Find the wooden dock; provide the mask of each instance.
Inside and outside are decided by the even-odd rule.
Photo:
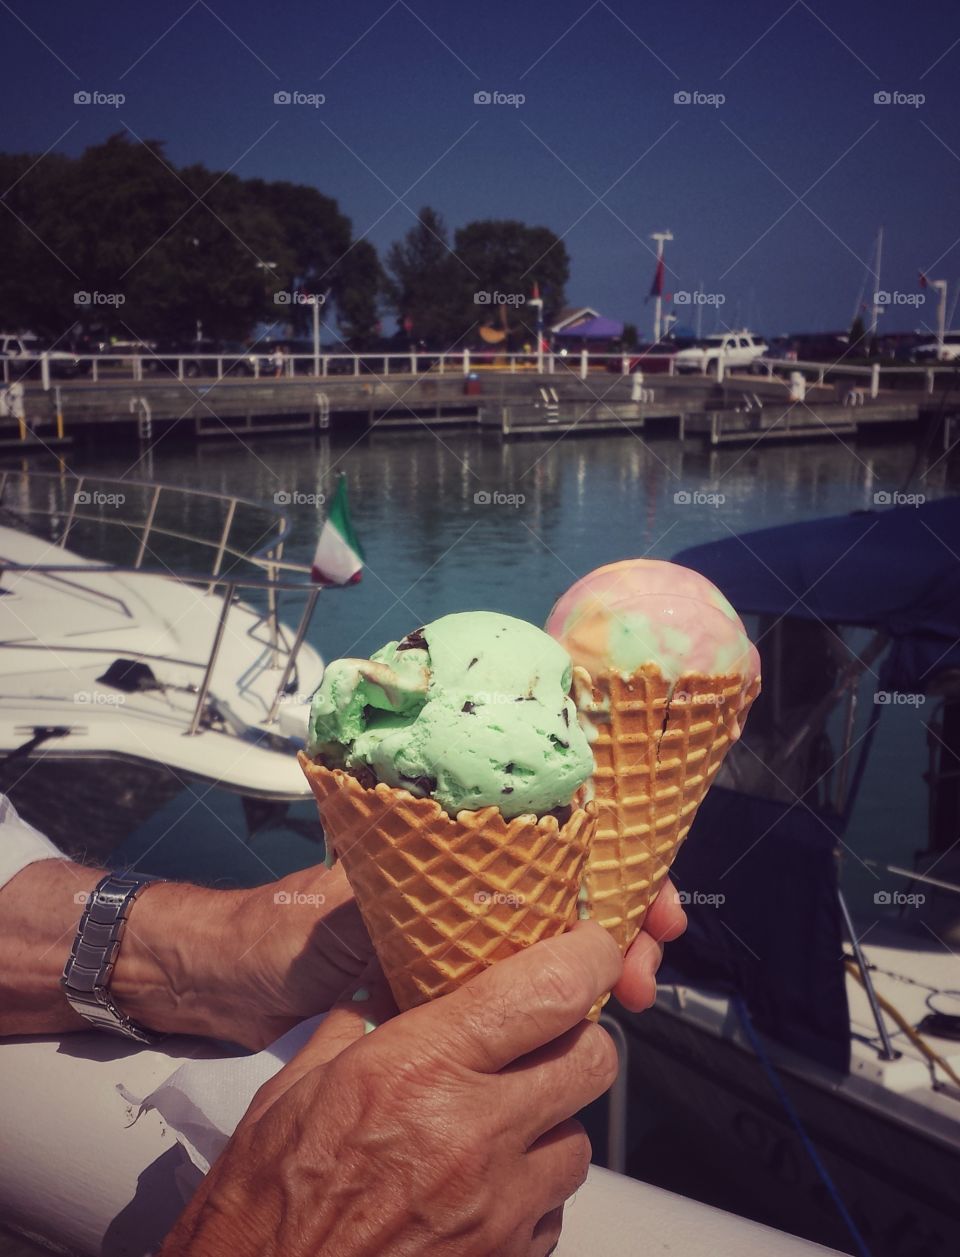
[[[472,427],[501,439],[555,435],[574,436],[624,431],[669,435],[714,446],[737,442],[822,440],[889,426],[914,425],[937,408],[938,400],[920,392],[882,391],[875,398],[858,389],[841,399],[833,385],[811,386],[803,402],[790,403],[783,379],[730,375],[720,384],[705,376],[649,376],[642,383],[634,376],[592,371],[585,379],[567,369],[550,375],[486,372],[477,377],[457,374],[361,375],[264,379],[226,377],[212,380],[65,380],[46,390],[32,383],[24,389],[25,423],[22,431],[16,419],[0,420],[0,444],[7,448],[29,449],[94,438],[105,427],[119,435],[148,442],[170,431],[194,440],[231,436],[250,438],[278,433],[400,428]],[[960,400],[950,413],[960,413]]]

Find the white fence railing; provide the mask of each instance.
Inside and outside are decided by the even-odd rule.
[[[752,372],[771,378],[798,372],[809,382],[823,385],[827,377],[856,376],[869,382],[870,395],[876,397],[885,378],[921,376],[926,393],[934,393],[936,372],[953,371],[953,363],[894,365],[874,363],[816,362],[762,357],[749,364],[730,363],[723,355],[715,356],[698,366],[678,365],[675,355],[663,352],[601,353],[587,350],[526,352],[469,349],[446,352],[422,351],[402,353],[284,353],[280,357],[265,351],[234,354],[125,352],[70,356],[46,353],[2,358],[3,384],[18,380],[38,382],[45,391],[67,379],[88,380],[95,383],[126,379],[137,381],[242,378],[265,379],[326,378],[331,376],[462,375],[488,370],[511,374],[530,372],[545,374],[569,373],[585,379],[593,368],[626,374],[645,371],[676,376],[683,370],[702,375],[713,374],[719,383],[730,373]]]

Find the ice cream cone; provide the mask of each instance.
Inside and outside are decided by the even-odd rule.
[[[328,843],[342,863],[397,1004],[403,1010],[448,993],[485,968],[535,942],[565,932],[578,918],[579,892],[597,817],[593,805],[576,808],[562,827],[555,817],[518,816],[506,821],[495,806],[450,817],[437,802],[382,783],[367,788],[348,772],[322,767],[301,752],[300,763],[314,793]]]
[[[627,679],[612,671],[592,677],[581,667],[574,669],[574,696],[591,738],[595,762],[593,785],[599,816],[585,876],[585,900],[590,916],[610,932],[624,953],[641,929],[646,912],[656,896],[705,796],[759,691],[759,680],[747,682],[741,674],[717,677],[688,674],[672,685],[654,664],[645,665]]]

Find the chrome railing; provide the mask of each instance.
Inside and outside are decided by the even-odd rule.
[[[209,567],[200,573],[177,570],[159,560],[160,570],[148,569],[151,577],[204,588],[206,596],[222,590],[223,604],[206,662],[196,665],[203,670],[188,734],[198,734],[231,607],[241,589],[262,594],[267,608],[259,621],[268,625],[273,668],[282,672],[265,723],[274,724],[312,620],[321,587],[310,581],[310,565],[284,561],[283,547],[292,526],[280,507],[234,495],[155,482],[59,472],[7,470],[0,471],[0,506],[23,518],[42,517],[52,521],[55,541],[63,549],[79,522],[121,526],[136,542],[136,556],[131,566],[113,565],[92,558],[89,564],[3,564],[3,571],[42,575],[75,585],[83,574],[143,573],[152,538],[162,537],[197,546]],[[178,502],[212,502],[221,505],[224,515],[214,537],[158,523],[159,509],[165,498]],[[290,644],[279,616],[282,593],[306,594],[306,602]],[[141,518],[82,509],[88,506],[127,504],[126,490],[141,490],[146,503]],[[255,546],[241,548],[234,535],[243,513],[255,514],[258,537]],[[227,556],[254,568],[250,577],[221,572]],[[58,653],[90,651],[90,647],[58,643]],[[38,489],[46,489],[43,501],[37,503]],[[113,486],[113,494],[104,493],[103,486]]]

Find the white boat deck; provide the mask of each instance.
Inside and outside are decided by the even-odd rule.
[[[144,572],[109,572],[76,554],[17,530],[0,526],[0,564],[67,566],[78,572],[3,571],[0,598],[0,754],[28,742],[37,726],[69,728],[69,736],[47,740],[43,749],[58,756],[90,758],[131,757],[162,763],[182,774],[224,784],[261,797],[296,799],[310,796],[290,745],[284,754],[265,734],[302,740],[306,724],[307,700],[321,679],[323,665],[318,654],[305,644],[298,655],[296,693],[281,705],[276,724],[266,723],[281,675],[266,619],[242,603],[231,607],[220,652],[210,680],[210,698],[223,720],[186,737],[223,605],[219,592]],[[117,659],[145,662],[163,688],[124,692],[99,680]]]

